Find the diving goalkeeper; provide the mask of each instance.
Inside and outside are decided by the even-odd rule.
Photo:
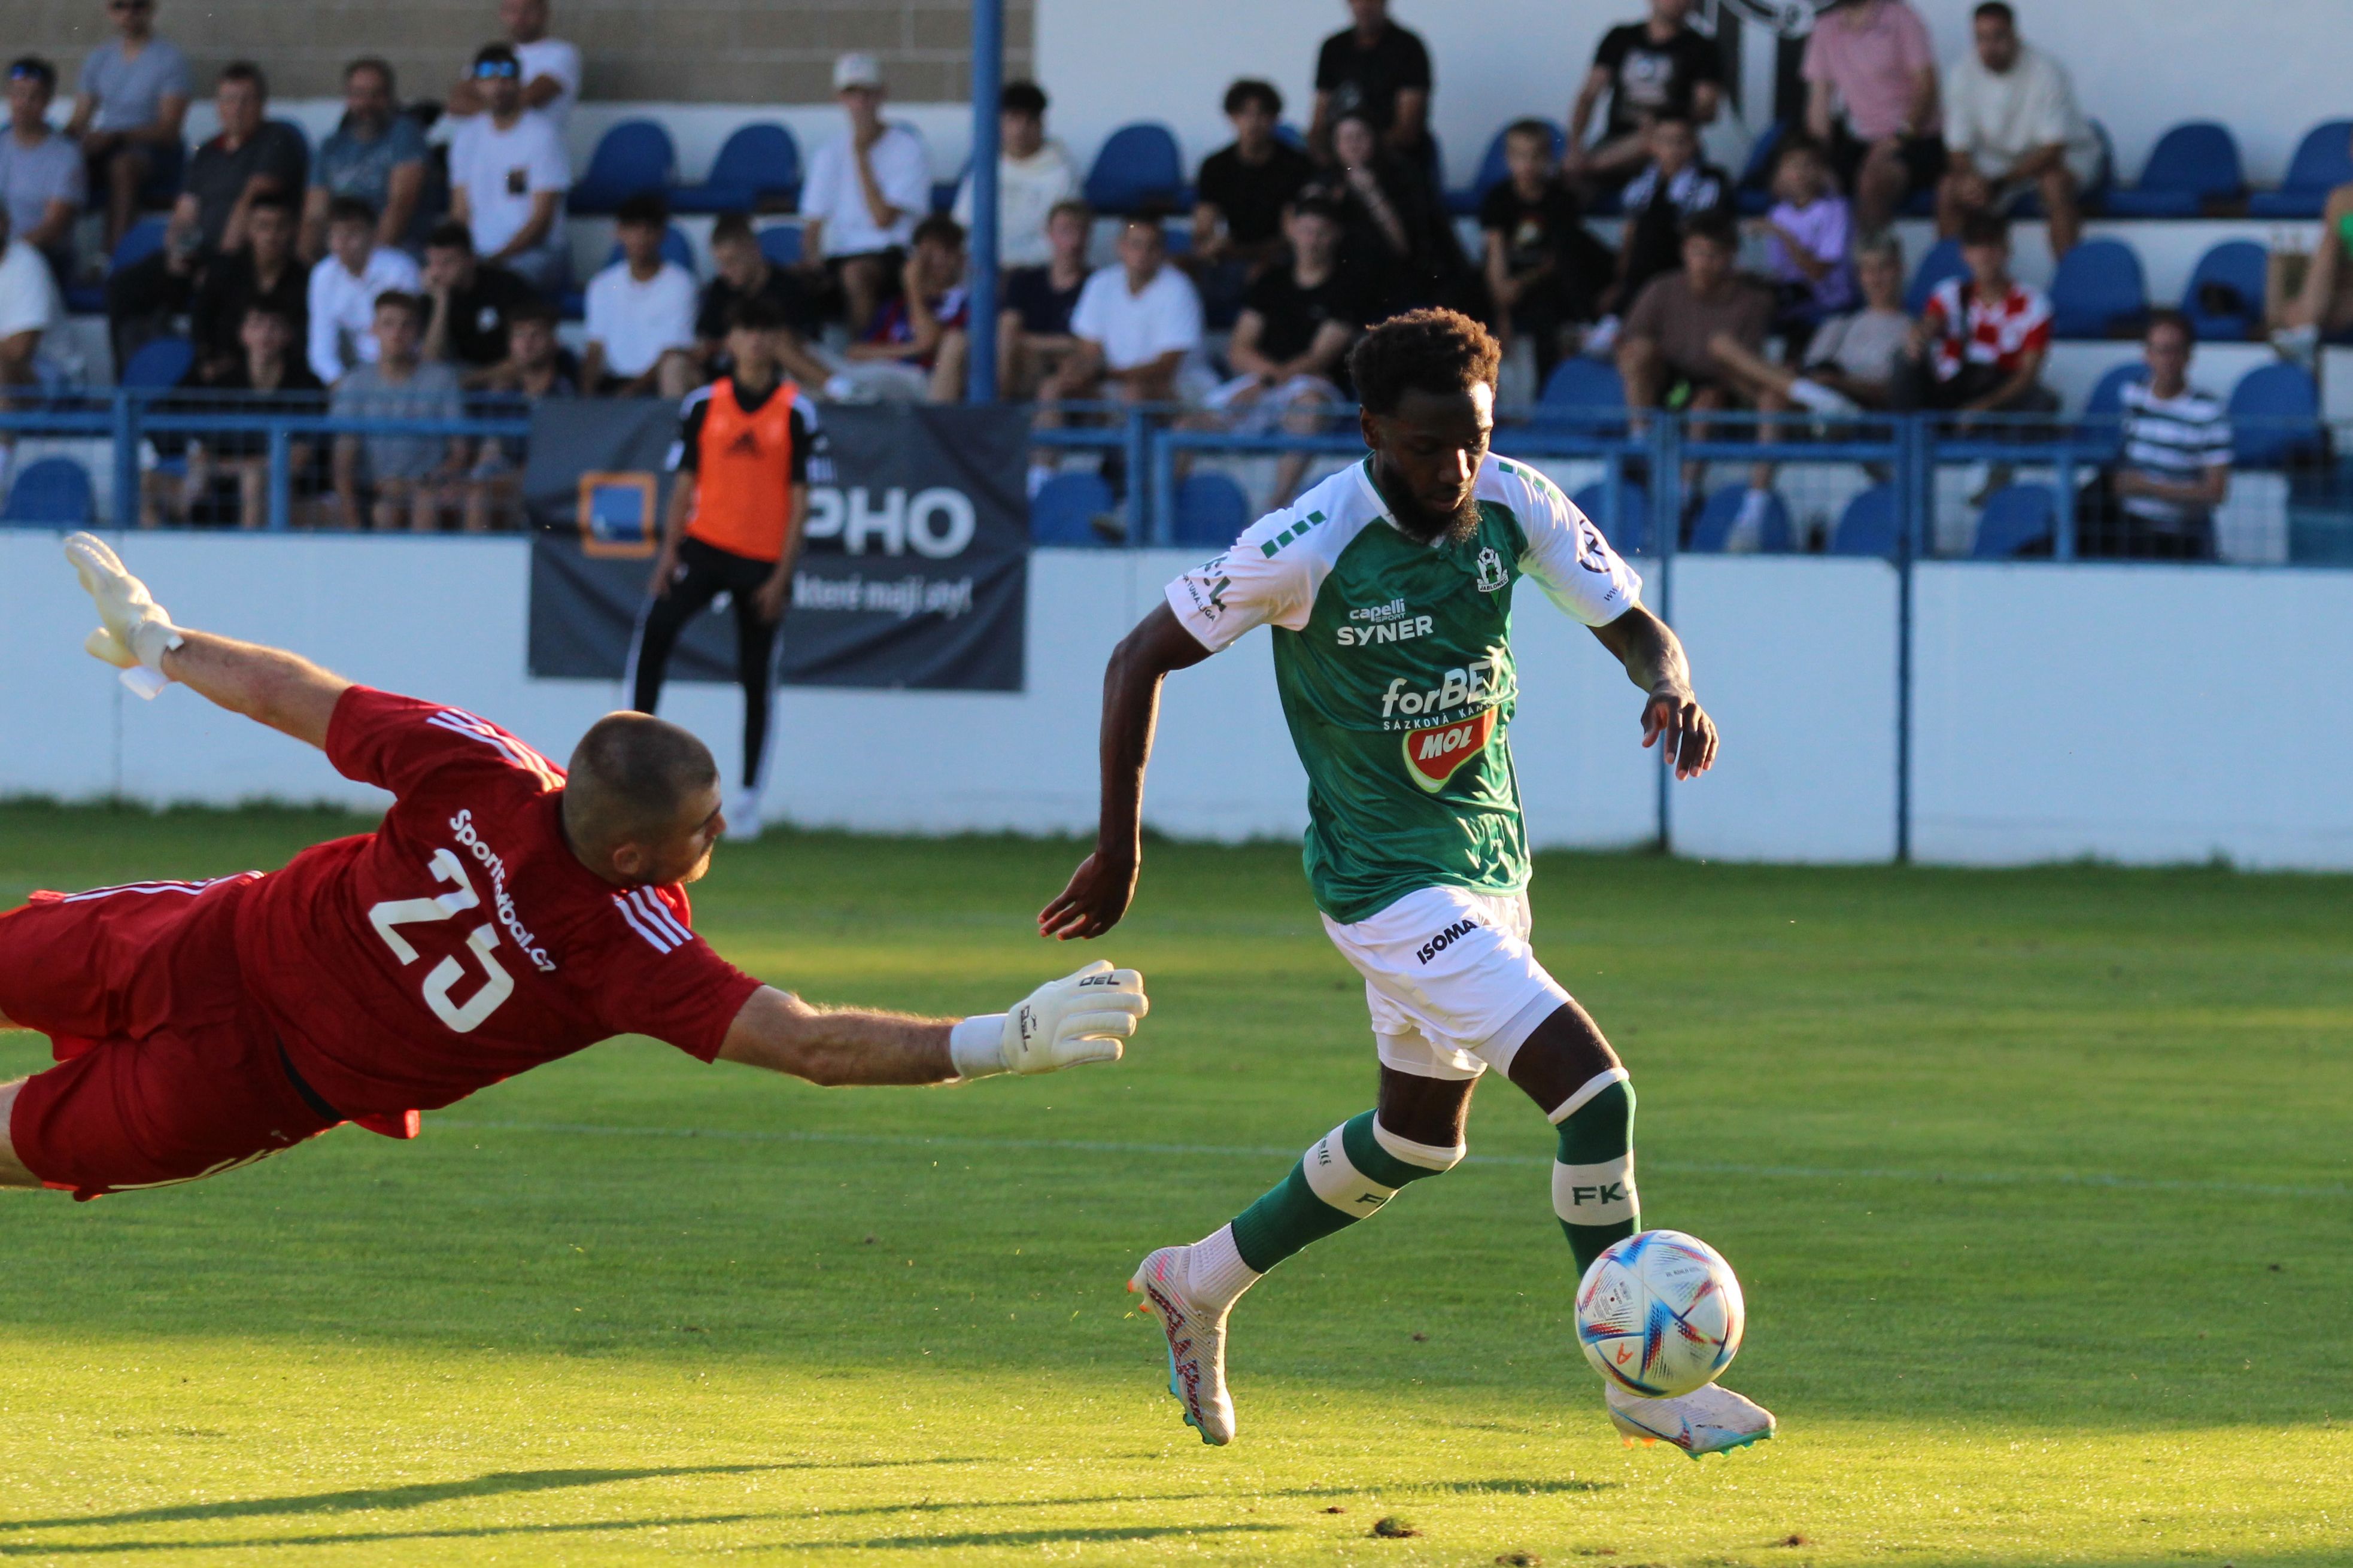
[[[1039,988],[1010,1012],[952,1020],[814,1007],[733,967],[692,932],[685,885],[702,876],[724,825],[714,759],[688,731],[645,714],[613,713],[593,724],[562,768],[501,728],[459,710],[354,685],[291,654],[176,626],[103,542],[78,533],[65,547],[102,621],[87,646],[149,694],[175,680],[226,709],[322,749],[339,772],[396,797],[376,831],[308,848],[281,868],[195,882],[156,880],[74,893],[40,892],[0,918],[0,1022],[49,1035],[58,1065],[0,1089],[0,1185],[58,1187],[82,1198],[206,1177],[287,1149],[347,1120],[397,1138],[416,1135],[419,1113],[617,1034],[647,1034],[702,1060],[742,1062],[825,1084],[932,1084],[1117,1059],[1148,1006],[1138,974],[1101,962]]]

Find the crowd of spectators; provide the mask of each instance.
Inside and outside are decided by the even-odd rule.
[[[670,214],[652,192],[619,205],[617,258],[578,284],[586,319],[578,357],[562,346],[556,301],[575,285],[565,205],[573,177],[562,130],[582,85],[579,50],[551,35],[548,0],[500,0],[499,30],[439,105],[404,104],[389,63],[357,58],[343,72],[343,118],[311,154],[296,129],[270,118],[263,70],[235,61],[211,83],[218,131],[183,160],[181,134],[194,89],[185,56],[155,27],[154,0],[106,0],[114,33],[82,62],[65,128],[51,129],[57,70],[29,56],[9,68],[9,123],[0,145],[0,394],[32,382],[65,287],[98,275],[74,237],[90,209],[110,247],[142,211],[169,205],[161,247],[103,279],[116,363],[185,320],[188,406],[205,398],[452,418],[470,396],[678,396],[728,368],[730,330],[749,305],[784,373],[830,400],[948,400],[962,394],[974,331],[994,331],[1001,395],[1039,404],[1041,426],[1103,417],[1103,405],[1181,404],[1187,420],[1240,431],[1307,430],[1346,408],[1345,351],[1366,323],[1423,304],[1472,310],[1529,355],[1537,385],[1578,354],[1615,363],[1630,407],[1825,415],[1924,407],[1961,416],[2046,412],[2050,301],[2009,273],[2006,216],[2031,194],[2047,216],[2054,252],[2073,247],[2104,155],[2061,63],[2027,43],[2004,0],[1976,6],[1968,51],[1940,72],[1926,27],[1907,0],[1844,0],[1819,16],[1802,58],[1805,108],[1775,149],[1767,213],[1740,225],[1732,174],[1707,161],[1701,133],[1728,105],[1724,53],[1691,23],[1694,0],[1647,0],[1645,14],[1605,30],[1567,109],[1567,143],[1542,119],[1507,128],[1504,179],[1482,193],[1467,251],[1443,196],[1430,126],[1436,83],[1430,48],[1379,0],[1346,0],[1348,24],[1322,43],[1304,135],[1287,130],[1282,92],[1258,77],[1233,81],[1222,101],[1233,138],[1199,163],[1190,213],[1145,211],[1120,225],[1110,266],[1090,266],[1097,222],[1036,83],[1008,83],[999,105],[997,320],[974,323],[965,285],[976,185],[968,171],[937,216],[923,139],[889,115],[885,75],[871,55],[842,55],[832,75],[841,129],[815,146],[798,197],[799,258],[774,261],[744,215],[717,220],[706,284],[665,254]],[[327,518],[370,526],[486,526],[514,497],[512,443],[387,435],[303,452],[300,489]],[[243,438],[184,441],[144,497],[151,516],[259,522],[258,447]],[[1968,268],[1907,317],[1893,217],[1924,194]],[[2197,515],[2207,474],[2116,481],[2117,528]],[[2353,316],[2353,268],[2315,267],[2299,302],[2313,333]],[[2206,406],[2187,384],[2131,404],[2133,417],[2200,426]],[[2188,323],[2168,319],[2151,339],[2186,365]],[[1275,473],[1271,501],[1295,491],[1305,459],[1288,456]],[[1622,215],[1612,244],[1590,217],[1604,203]]]

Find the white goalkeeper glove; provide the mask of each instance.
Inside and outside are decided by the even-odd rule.
[[[153,601],[143,583],[129,574],[115,552],[104,542],[87,532],[75,532],[64,541],[65,554],[97,606],[101,624],[85,641],[86,652],[121,670],[124,685],[142,697],[152,699],[169,682],[161,667],[164,655],[185,642],[165,611]]]
[[[1149,1005],[1140,973],[1099,960],[1069,976],[1043,984],[1009,1014],[978,1016],[959,1021],[951,1033],[950,1054],[959,1076],[967,1079],[1008,1072],[1033,1075],[1086,1063],[1118,1060]]]

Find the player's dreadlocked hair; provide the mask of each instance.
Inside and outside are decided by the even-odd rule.
[[[681,803],[692,792],[715,786],[720,775],[714,758],[702,741],[681,727],[644,713],[612,712],[590,727],[572,753],[563,806],[565,826],[575,849],[596,856],[631,842],[641,842],[673,829]]]
[[[1482,324],[1462,313],[1448,309],[1421,309],[1391,317],[1366,331],[1349,356],[1349,370],[1364,409],[1377,416],[1393,413],[1405,392],[1417,390],[1443,395],[1456,394],[1481,384],[1495,386],[1501,357],[1500,345]]]

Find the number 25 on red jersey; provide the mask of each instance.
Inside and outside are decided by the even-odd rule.
[[[466,966],[456,954],[444,957],[423,979],[423,1000],[435,1016],[457,1034],[470,1033],[483,1024],[513,992],[513,979],[492,953],[500,940],[494,922],[486,921],[469,934],[466,944],[484,972],[483,984],[466,1003],[454,1002],[452,993],[466,974]],[[460,861],[448,848],[438,848],[427,865],[437,881],[451,884],[451,890],[432,898],[383,901],[371,908],[368,917],[375,931],[403,966],[415,963],[420,954],[396,928],[403,925],[448,921],[464,911],[479,908],[480,902]]]

